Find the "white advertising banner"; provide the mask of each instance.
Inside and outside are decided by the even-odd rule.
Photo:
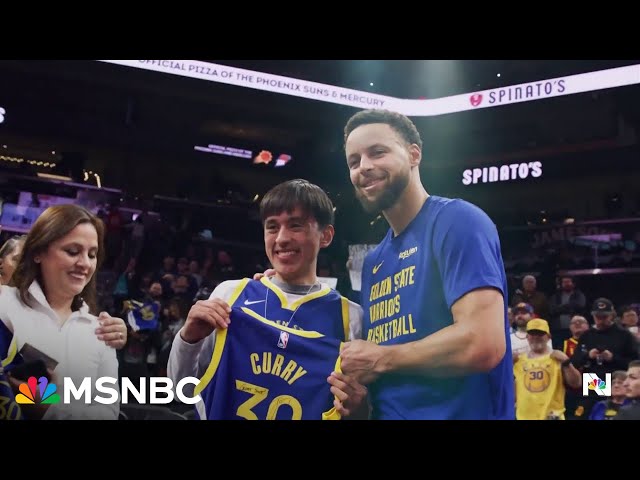
[[[409,116],[434,116],[470,110],[493,107],[624,86],[640,84],[640,65],[634,65],[537,81],[488,90],[479,91],[436,99],[403,99],[276,75],[194,60],[98,60],[108,63],[239,86],[359,108],[378,108],[396,111]]]

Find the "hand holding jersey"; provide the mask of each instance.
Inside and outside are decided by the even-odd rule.
[[[351,377],[357,382],[366,385],[374,381],[379,376],[379,372],[382,367],[378,364],[382,358],[383,351],[383,347],[371,342],[360,340],[355,340],[345,344],[341,352],[341,363],[343,371],[350,372]]]
[[[212,296],[209,300],[197,302],[191,309],[184,327],[180,332],[181,339],[189,343],[196,344],[209,336],[212,332],[216,331],[215,340],[216,349],[222,332],[227,335],[226,331],[231,325],[231,309],[225,299]],[[330,392],[334,395],[333,403],[336,413],[343,417],[364,418],[368,417],[368,406],[366,402],[367,390],[364,386],[356,382],[353,378],[338,371],[326,371],[327,376],[326,380],[329,384]],[[264,302],[248,301],[244,295],[257,298],[254,288],[259,287],[264,289],[266,284],[271,288],[278,288],[266,279],[262,282],[253,282],[247,287],[248,281],[231,282],[238,285],[233,288],[234,292],[227,300],[232,304],[248,304],[257,309],[256,305],[264,305]],[[230,289],[226,285],[216,291],[219,294]],[[306,303],[304,295],[297,302],[300,306]],[[328,328],[329,323],[320,321],[317,326],[324,325]],[[296,317],[289,312],[290,319]],[[240,295],[243,295],[240,301],[236,301]],[[325,295],[318,300],[323,301]],[[206,418],[202,413],[200,418]],[[295,322],[295,329],[299,328]],[[345,339],[351,338],[349,334]],[[216,401],[221,401],[219,396]],[[348,335],[342,332],[342,336]],[[213,418],[210,414],[207,418]],[[314,304],[309,302],[310,307]],[[258,296],[262,296],[261,292]]]
[[[230,315],[231,309],[225,300],[213,297],[208,300],[201,300],[195,303],[191,308],[184,326],[179,333],[185,341],[189,343],[196,343],[210,335],[216,328],[226,329],[230,322]]]

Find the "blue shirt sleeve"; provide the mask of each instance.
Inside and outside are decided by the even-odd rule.
[[[438,214],[433,240],[434,251],[441,276],[446,301],[449,308],[466,293],[482,287],[493,287],[502,292],[503,297],[507,302],[506,279],[497,230],[494,224],[485,212],[468,202],[456,199],[444,206]]]
[[[604,415],[606,408],[606,401],[601,401],[596,403],[593,407],[589,416],[589,420],[604,420]]]

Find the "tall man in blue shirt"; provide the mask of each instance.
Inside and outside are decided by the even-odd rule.
[[[356,113],[345,125],[345,150],[351,180],[358,198],[369,213],[382,212],[391,228],[377,248],[369,253],[364,261],[362,277],[363,339],[347,343],[341,354],[343,371],[369,386],[374,419],[515,419],[512,364],[507,315],[507,284],[496,226],[481,209],[465,201],[429,195],[421,183],[419,167],[422,159],[422,141],[416,128],[409,118],[393,112],[378,110],[367,110]]]

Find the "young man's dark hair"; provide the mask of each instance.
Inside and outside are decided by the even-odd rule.
[[[284,212],[291,213],[297,206],[307,215],[313,216],[318,223],[319,228],[323,228],[334,223],[334,206],[325,191],[316,185],[309,182],[303,179],[293,179],[280,184],[271,189],[263,198],[260,205],[260,217],[263,224],[269,216],[276,215]]]

